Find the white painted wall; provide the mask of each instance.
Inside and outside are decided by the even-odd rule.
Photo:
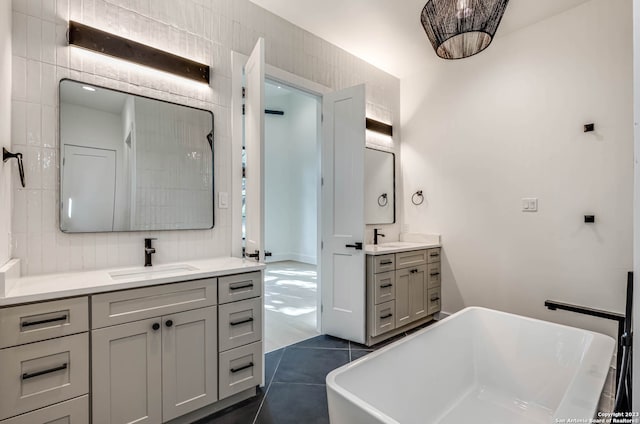
[[[4,93],[0,98],[0,150],[4,147],[11,150],[11,100],[9,94],[11,90],[11,72],[12,66],[11,55],[11,0],[0,0],[0,92]],[[11,189],[12,181],[12,170],[16,166],[13,160],[5,164],[0,159],[0,267],[10,258],[12,195]]]
[[[267,115],[265,122],[265,163],[265,246],[273,255],[269,261],[293,260],[313,264],[317,264],[317,241],[318,213],[317,206],[318,166],[319,162],[317,138],[318,130],[318,110],[319,104],[315,98],[296,92],[287,95],[267,97],[266,102],[267,108],[285,111],[285,116]]]
[[[231,133],[231,50],[248,55],[259,36],[266,38],[266,63],[335,90],[363,83],[367,84],[368,110],[397,124],[399,117],[399,80],[384,72],[253,4],[248,0],[163,0],[145,1],[83,0],[30,1],[13,1],[13,66],[12,117],[15,130],[14,144],[25,153],[28,187],[24,190],[14,187],[14,203],[12,256],[23,259],[23,273],[29,274],[138,265],[143,263],[143,237],[157,237],[155,264],[231,254],[231,209],[215,209],[216,224],[212,230],[101,234],[63,234],[59,232],[56,214],[58,194],[57,141],[57,82],[64,77],[213,111],[215,124],[215,157],[214,161],[215,199],[220,191],[232,194]],[[67,46],[65,41],[67,24],[70,19],[126,36],[140,42],[212,65],[212,81],[209,87]]]
[[[634,41],[633,46],[633,58],[634,62],[633,66],[634,86],[633,92],[634,98],[634,205],[633,223],[634,227],[633,231],[634,237],[634,278],[635,282],[633,317],[633,329],[640,329],[640,290],[638,289],[640,278],[640,161],[640,50],[640,0],[633,0],[633,37]],[[637,411],[640,404],[640,379],[636,370],[632,391],[633,395],[632,404]],[[640,363],[640,338],[634,336],[633,355],[633,362],[637,368]]]
[[[615,325],[598,319],[543,308],[544,300],[553,299],[620,312],[624,310],[626,272],[632,269],[633,117],[632,80],[632,24],[631,1],[592,0],[574,9],[499,38],[482,54],[460,61],[434,61],[433,66],[401,81],[403,178],[406,193],[424,189],[425,201],[422,206],[411,205],[407,194],[403,200],[408,231],[443,234],[443,310],[452,313],[466,306],[478,305],[605,332],[615,336]],[[522,197],[539,197],[539,213],[524,213],[520,211]],[[584,214],[596,214],[596,225],[583,224]],[[582,133],[584,123],[595,122],[596,133]]]

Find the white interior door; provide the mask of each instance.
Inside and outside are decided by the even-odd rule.
[[[246,233],[245,256],[254,255],[259,252],[255,260],[264,260],[264,192],[263,188],[264,178],[264,112],[265,56],[264,39],[260,38],[245,65],[245,138],[246,160],[246,196],[245,200],[246,222]]]
[[[65,145],[62,174],[62,201],[61,216],[62,226],[65,231],[75,232],[90,231],[112,231],[114,218],[116,159],[116,152],[112,150],[93,148],[69,145]]]
[[[365,258],[362,250],[365,226],[364,221],[364,165],[365,143],[365,85],[361,85],[325,95],[323,99],[322,185],[322,240],[324,245],[321,256],[322,270],[321,276],[322,308],[322,331],[327,334],[361,343],[365,342]]]

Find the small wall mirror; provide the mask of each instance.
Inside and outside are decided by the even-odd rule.
[[[60,227],[63,232],[92,232],[209,229],[214,226],[213,197],[213,116],[212,112],[130,94],[71,80],[61,80],[60,86]]]
[[[390,224],[395,223],[395,154],[366,147],[365,152],[365,224]]]

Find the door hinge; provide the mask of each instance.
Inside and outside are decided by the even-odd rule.
[[[324,179],[325,178],[321,177],[321,186],[324,186]]]
[[[242,98],[246,98],[246,88],[244,87],[242,87]]]
[[[243,166],[242,171],[242,178],[246,178],[246,167]]]
[[[323,241],[321,241],[321,249],[323,249],[324,245]]]
[[[245,115],[246,113],[245,109],[245,105],[243,103],[242,108],[242,115]]]
[[[320,307],[321,310],[321,314],[323,311],[323,306],[321,303],[321,309]]]
[[[62,163],[63,166],[65,166],[66,160],[66,158],[63,158]]]
[[[324,116],[322,112],[321,114],[321,122],[323,122],[324,118]]]

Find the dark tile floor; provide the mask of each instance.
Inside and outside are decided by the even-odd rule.
[[[345,364],[360,358],[375,350],[416,331],[412,330],[370,348],[366,346],[325,335],[318,336],[266,354],[265,363],[265,386],[258,389],[258,395],[199,421],[195,424],[329,424],[325,378],[329,372]]]

